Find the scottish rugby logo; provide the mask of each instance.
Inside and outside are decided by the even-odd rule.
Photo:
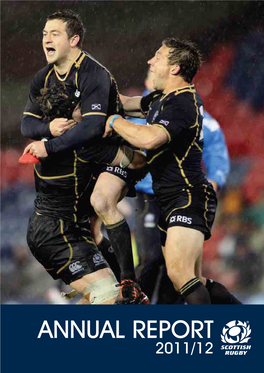
[[[244,345],[249,342],[251,331],[250,326],[248,322],[242,322],[238,320],[233,320],[226,324],[224,328],[222,329],[221,340],[226,345],[222,345],[220,349],[225,350],[225,355],[246,355],[247,351],[243,351],[251,349],[251,345]]]

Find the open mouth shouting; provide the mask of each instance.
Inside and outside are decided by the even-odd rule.
[[[51,47],[46,47],[47,55],[49,56],[53,56],[54,55],[56,51],[55,48]]]

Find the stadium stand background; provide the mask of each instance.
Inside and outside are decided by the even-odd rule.
[[[1,255],[2,303],[51,303],[56,293],[53,282],[31,255],[26,244],[27,221],[33,207],[34,189],[32,166],[18,165],[18,159],[24,146],[27,142],[20,134],[21,114],[27,99],[29,81],[35,72],[46,64],[41,45],[41,28],[44,24],[46,15],[62,7],[72,8],[81,14],[87,30],[84,48],[109,68],[116,78],[122,91],[141,92],[147,68],[146,62],[159,46],[162,39],[168,36],[188,37],[197,42],[204,55],[204,63],[195,80],[197,88],[204,100],[206,110],[219,121],[225,135],[231,159],[231,170],[226,187],[221,190],[218,212],[212,238],[205,244],[204,259],[204,270],[206,275],[222,282],[247,303],[264,303],[264,175],[263,170],[264,148],[264,32],[263,25],[264,3],[256,1],[250,2],[90,2],[8,2],[2,1],[2,63],[1,160]]]

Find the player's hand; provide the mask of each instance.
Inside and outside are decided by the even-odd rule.
[[[80,106],[77,105],[74,110],[72,116],[73,120],[76,122],[81,122],[82,118],[81,110]]]
[[[72,120],[69,120],[65,118],[57,118],[50,122],[49,126],[51,134],[55,137],[57,137],[61,135],[68,130],[72,128],[76,125],[76,121]]]
[[[113,130],[110,126],[110,123],[112,116],[111,116],[107,119],[105,127],[105,131],[103,137],[104,138],[112,135]]]
[[[45,147],[44,142],[45,141],[37,141],[29,144],[24,150],[23,154],[29,153],[33,155],[37,158],[45,158],[49,155],[48,154]]]

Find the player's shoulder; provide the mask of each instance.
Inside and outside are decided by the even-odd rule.
[[[178,107],[186,111],[192,110],[192,109],[196,111],[196,107],[198,104],[198,106],[202,105],[202,101],[199,95],[196,91],[193,86],[190,86],[190,88],[184,88],[176,90],[165,96],[163,102],[164,100],[164,106],[166,105],[178,108]]]
[[[54,67],[52,64],[49,64],[47,65],[41,69],[35,74],[34,79],[45,79],[47,75]]]
[[[92,55],[87,52],[83,51],[83,52],[85,56],[81,65],[80,70],[81,72],[85,72],[92,75],[94,74],[98,75],[107,76],[111,75],[111,74],[105,66],[95,59]]]
[[[157,100],[161,98],[163,94],[162,93],[161,91],[157,91],[157,90],[152,92],[147,94],[148,95],[143,95],[141,101],[141,107],[144,112],[147,112],[149,109],[150,105],[151,105]]]
[[[41,69],[36,73],[35,74],[31,80],[31,86],[33,89],[36,88],[43,88],[45,83],[46,78],[51,70],[53,69],[53,65],[49,64],[43,68]]]

